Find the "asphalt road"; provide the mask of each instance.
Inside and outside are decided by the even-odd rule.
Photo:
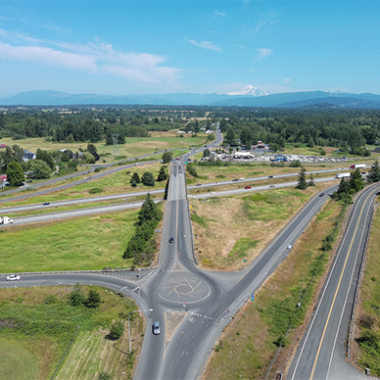
[[[316,308],[308,327],[307,331],[302,340],[290,368],[287,379],[296,380],[359,379],[366,376],[345,362],[346,342],[352,307],[353,293],[358,275],[357,267],[363,252],[364,237],[368,227],[368,217],[380,187],[380,183],[365,190],[356,202],[352,211],[349,224],[337,251],[335,258]]]

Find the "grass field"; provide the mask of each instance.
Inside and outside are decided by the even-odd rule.
[[[361,288],[357,310],[355,317],[354,335],[355,339],[352,346],[352,352],[353,360],[363,368],[370,368],[372,376],[380,376],[380,335],[379,331],[380,325],[380,239],[379,231],[380,227],[380,211],[377,209],[371,230],[363,281]]]
[[[301,338],[304,327],[302,323],[306,315],[310,317],[310,310],[316,286],[313,282],[311,286],[313,292],[303,299],[302,307],[297,309],[294,307],[299,300],[301,283],[304,289],[311,277],[311,274],[320,258],[321,253],[322,239],[333,227],[335,221],[341,210],[342,205],[329,201],[318,217],[314,219],[307,229],[294,246],[289,256],[255,294],[255,300],[247,302],[228,325],[216,345],[202,376],[203,380],[259,379],[264,379],[271,360],[277,348],[278,335],[289,325],[289,313],[299,312],[299,322],[301,326],[293,330],[284,344],[288,347],[282,349],[272,372],[284,372],[289,358]],[[327,260],[323,260],[317,278],[319,279],[323,272]],[[274,378],[271,372],[270,379]]]
[[[199,249],[201,266],[208,269],[217,270],[241,268],[251,262],[285,225],[290,218],[314,195],[329,185],[325,184],[311,187],[304,191],[293,189],[284,189],[265,191],[255,193],[224,197],[212,198],[207,201],[191,199],[191,203],[194,234],[198,236],[199,242]]]
[[[118,145],[119,152],[119,156],[125,156],[126,158],[135,157],[155,152],[156,150],[171,149],[177,149],[202,146],[206,143],[207,135],[198,134],[197,138],[185,137],[181,138],[176,135],[175,131],[163,132],[154,132],[150,132],[151,137],[142,138],[134,137],[126,137],[126,144]],[[87,148],[87,143],[79,142],[72,143],[58,142],[50,142],[44,141],[44,138],[32,138],[14,141],[10,138],[2,138],[0,142],[5,144],[11,146],[16,144],[25,149],[35,152],[38,148],[49,151],[54,151],[64,149],[68,149],[76,152],[80,148],[84,150]],[[113,145],[106,146],[104,141],[94,144],[97,148],[98,154],[103,154],[110,153],[111,155],[101,157],[100,162],[104,159],[108,162],[112,162],[114,158],[112,157]]]
[[[134,188],[130,184],[130,180],[134,172],[139,174],[140,178],[145,172],[151,172],[156,179],[162,165],[158,163],[154,164],[148,164],[119,171],[96,180],[92,180],[82,184],[71,187],[67,189],[51,193],[47,195],[41,195],[16,201],[11,201],[1,205],[0,207],[6,207],[20,205],[36,204],[43,203],[47,201],[51,202],[76,199],[87,197],[95,197],[100,195],[115,194],[122,194],[122,193],[165,188],[166,184],[166,181],[156,182],[154,187],[150,187],[140,184]],[[100,188],[104,191],[97,194],[90,194],[89,191],[94,188]],[[45,189],[44,187],[37,190],[37,191]],[[47,188],[53,188],[53,186],[51,185]],[[13,194],[12,196],[18,196]]]
[[[15,226],[1,233],[2,248],[0,255],[0,264],[1,272],[6,273],[12,272],[69,270],[102,269],[106,267],[129,268],[132,260],[123,259],[122,256],[128,242],[135,230],[134,225],[139,209],[98,215],[50,223],[20,226]]]
[[[85,366],[85,373],[91,373],[94,380],[97,376],[97,372],[109,370],[115,379],[130,378],[122,375],[120,369],[132,375],[135,363],[133,360],[128,362],[124,353],[128,348],[127,340],[128,330],[126,329],[122,338],[115,342],[107,338],[108,329],[113,321],[118,320],[125,322],[130,311],[137,310],[137,306],[132,300],[120,297],[113,292],[103,288],[92,287],[100,293],[102,301],[98,309],[89,309],[84,306],[71,306],[69,302],[69,293],[74,289],[74,286],[15,288],[2,289],[0,293],[0,311],[2,324],[8,327],[0,329],[0,380],[12,379],[19,380],[43,380],[50,379],[65,351],[70,345],[71,340],[75,337],[74,343],[57,377],[66,380],[67,376],[61,376],[64,370],[66,374],[75,373],[74,379],[81,379],[86,378],[77,372]],[[134,313],[135,318],[131,319],[132,336],[135,340],[134,349],[138,353],[141,343],[143,321]],[[119,355],[119,367],[108,359]],[[88,292],[89,286],[85,286],[80,289],[85,296]],[[88,348],[78,355],[77,347]],[[92,336],[100,336],[97,341],[89,339]],[[85,363],[92,363],[91,368],[86,368]],[[96,344],[101,347],[101,351],[96,350]]]

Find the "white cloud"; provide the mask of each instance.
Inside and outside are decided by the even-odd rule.
[[[222,12],[220,12],[216,10],[214,10],[214,15],[217,16],[225,16],[226,14]]]
[[[287,78],[283,79],[284,84],[288,84],[291,80],[290,78]]]
[[[104,73],[136,82],[141,82],[150,84],[173,83],[179,78],[182,70],[175,68],[160,65],[168,59],[163,56],[145,53],[127,53],[114,50],[111,44],[102,43],[99,38],[95,38],[95,42],[90,42],[86,44],[74,43],[58,41],[45,41],[34,39],[28,36],[8,32],[0,29],[0,35],[12,41],[16,39],[20,43],[28,42],[31,46],[18,46],[0,41],[0,59],[18,60],[56,67],[61,67],[73,70],[79,70],[87,72],[100,74]]]
[[[64,52],[40,46],[12,46],[8,44],[0,42],[0,57],[3,59],[11,59],[45,64],[51,66],[56,66],[68,68],[74,70],[84,70],[90,72],[95,72],[97,69],[95,62],[96,61],[94,57],[87,55]]]
[[[207,41],[196,42],[196,40],[194,40],[186,39],[187,41],[196,46],[201,48],[206,49],[217,51],[222,51],[222,49],[223,48],[219,47],[211,42]]]
[[[258,52],[259,53],[257,58],[260,59],[262,59],[270,55],[273,51],[273,49],[263,48],[259,49],[256,49]]]
[[[239,44],[235,44],[237,47],[245,48],[247,47]]]

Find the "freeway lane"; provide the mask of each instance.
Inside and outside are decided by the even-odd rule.
[[[357,259],[361,252],[363,241],[363,237],[366,231],[368,215],[380,186],[380,184],[368,188],[361,194],[352,211],[350,223],[338,248],[336,256],[319,300],[318,305],[309,325],[306,333],[299,347],[291,365],[287,378],[293,380],[310,380],[352,378],[360,378],[360,374],[352,367],[344,366],[345,350],[341,351],[346,341],[349,319],[351,304],[347,302],[352,283],[355,267],[358,263]],[[343,367],[348,371],[343,373]]]

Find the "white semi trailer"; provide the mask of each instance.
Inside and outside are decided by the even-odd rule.
[[[4,217],[0,217],[0,225],[12,224],[14,222],[13,219],[8,218],[10,217],[5,216]]]
[[[350,177],[350,173],[338,173],[336,176],[336,178],[340,179],[342,178],[346,178]]]

